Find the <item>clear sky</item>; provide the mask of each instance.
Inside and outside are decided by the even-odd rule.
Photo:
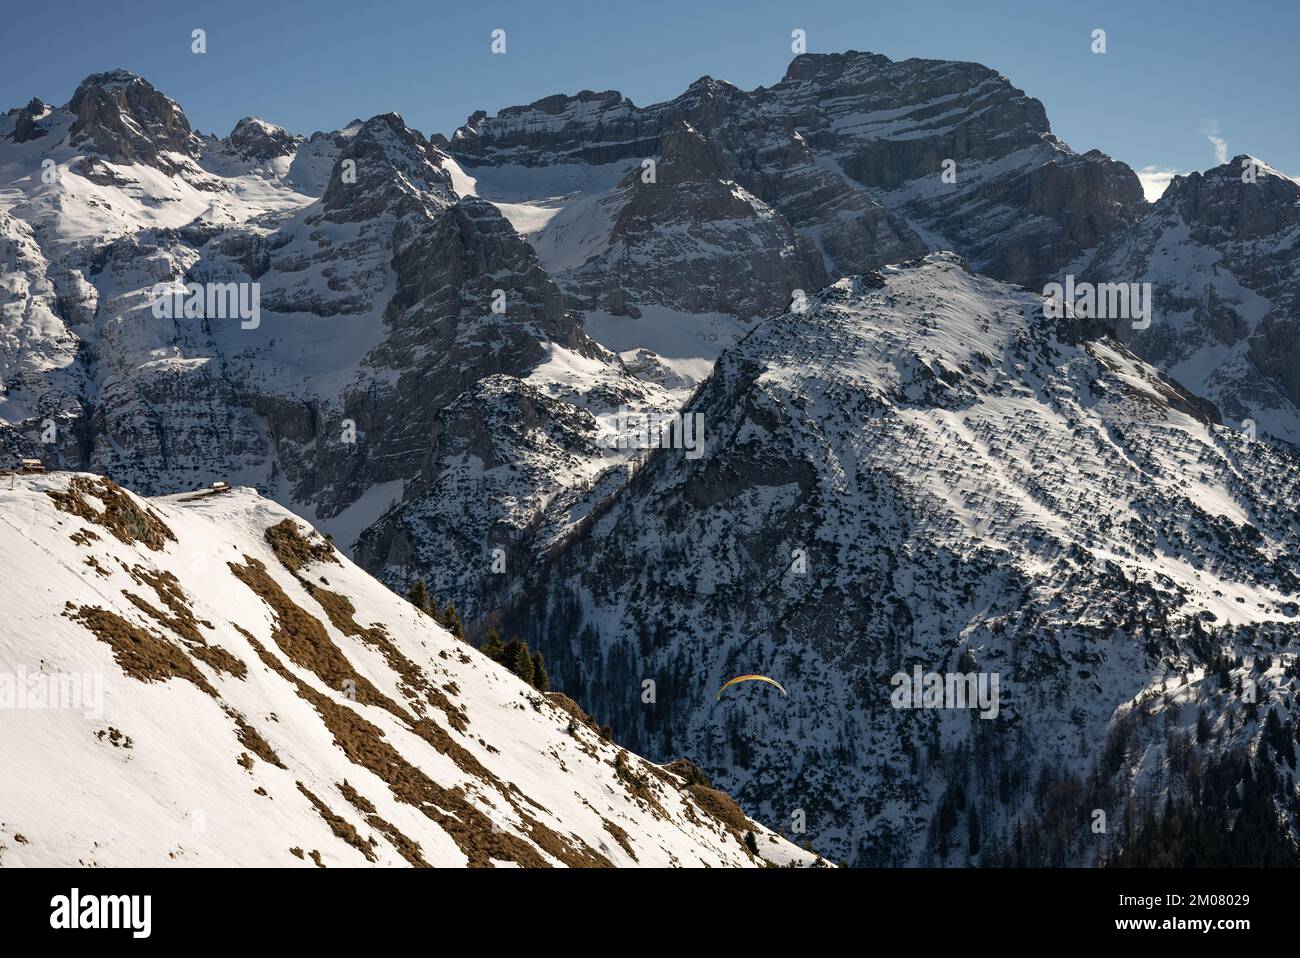
[[[1078,151],[1096,148],[1141,169],[1190,171],[1215,165],[1217,155],[1249,152],[1291,175],[1300,174],[1300,125],[1296,102],[1300,86],[1300,0],[895,0],[634,0],[509,2],[417,0],[226,0],[212,4],[192,0],[5,0],[1,11],[0,110],[37,97],[62,105],[85,74],[119,66],[141,74],[182,105],[195,128],[224,135],[242,115],[256,115],[301,133],[338,128],[352,119],[394,110],[421,131],[449,133],[473,111],[529,102],[551,93],[617,89],[641,105],[671,98],[705,73],[746,88],[778,82],[791,57],[791,30],[805,30],[809,52],[864,50],[892,56],[975,60],[992,67],[1044,103],[1055,132]],[[207,54],[191,53],[191,30],[206,30]],[[506,54],[492,55],[490,33],[506,30]],[[1105,29],[1107,53],[1091,52],[1091,32]]]

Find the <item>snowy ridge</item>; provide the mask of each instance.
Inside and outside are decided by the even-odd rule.
[[[0,781],[0,860],[4,865],[73,866],[216,865],[735,866],[813,862],[814,858],[747,820],[725,796],[644,761],[606,740],[571,702],[537,691],[456,638],[361,571],[287,511],[246,489],[144,500],[92,475],[6,476],[0,491],[0,599],[8,612],[0,639],[1,749],[17,773]],[[16,709],[14,681],[21,675],[94,677],[75,707],[52,708],[32,697]],[[761,859],[744,846],[751,831]]]

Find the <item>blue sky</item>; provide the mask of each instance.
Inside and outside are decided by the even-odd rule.
[[[492,111],[558,92],[617,89],[641,105],[673,97],[705,73],[746,88],[778,82],[791,58],[790,31],[805,30],[810,52],[867,50],[891,56],[976,60],[996,69],[1044,103],[1055,132],[1079,152],[1095,147],[1135,167],[1185,171],[1215,166],[1217,150],[1251,153],[1291,175],[1300,174],[1300,129],[1295,102],[1300,86],[1300,2],[1260,0],[1235,5],[1205,0],[891,0],[641,0],[494,2],[417,0],[227,0],[219,4],[164,0],[119,3],[43,0],[5,5],[5,54],[0,59],[0,110],[26,102],[32,95],[62,105],[85,74],[119,66],[138,72],[182,104],[196,128],[225,135],[240,116],[253,114],[306,134],[393,109],[419,130],[449,133],[477,108]],[[494,28],[506,29],[507,54],[492,56],[489,37]],[[191,30],[206,29],[208,53],[191,54]],[[1096,27],[1106,31],[1107,53],[1092,54],[1090,35]]]

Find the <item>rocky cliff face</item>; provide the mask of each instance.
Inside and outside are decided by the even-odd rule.
[[[851,53],[799,56],[768,96],[790,114],[812,150],[827,159],[929,239],[929,246],[960,251],[975,269],[1005,281],[1040,287],[1062,263],[1135,221],[1146,207],[1136,175],[1127,166],[1094,151],[1078,155],[1053,135],[1042,104],[1010,84],[1006,78],[979,64],[928,60],[892,61],[880,55]],[[953,161],[954,182],[943,182],[944,162]]]
[[[645,167],[633,167],[601,203],[611,220],[607,246],[574,269],[558,274],[578,308],[641,317],[636,303],[668,304],[687,313],[721,313],[747,320],[770,313],[774,304],[789,301],[793,290],[819,289],[829,278],[814,242],[797,234],[791,224],[767,204],[738,185],[722,150],[686,125],[661,136],[655,148],[653,177],[648,183]]]
[[[200,144],[180,107],[141,78],[122,69],[89,76],[78,87],[65,109],[75,117],[70,130],[71,145],[92,151],[108,162],[125,164],[140,162],[170,172],[179,170],[177,162],[165,155],[170,152],[193,158],[199,156]]]
[[[13,272],[7,272],[6,435],[13,451],[38,449],[64,465],[106,472],[146,492],[173,491],[220,479],[256,483],[352,540],[409,487],[413,499],[455,465],[437,458],[440,412],[486,378],[527,404],[540,389],[548,416],[592,418],[609,403],[667,404],[664,390],[640,383],[582,331],[535,255],[492,204],[453,192],[445,154],[391,113],[306,141],[258,119],[244,119],[225,140],[195,138],[175,104],[142,81],[120,71],[88,78],[70,105],[44,121],[50,130],[42,147],[23,144],[6,157],[15,177],[52,158],[58,175],[3,217]],[[168,282],[257,290],[259,314],[255,319],[157,314],[154,287]],[[526,524],[571,472],[566,463],[537,463],[525,485],[500,490],[514,523]],[[146,160],[178,164],[172,180],[161,183],[142,171]],[[602,451],[574,474],[608,465]],[[162,209],[151,224],[136,208]],[[131,139],[114,136],[119,127],[140,132]]]
[[[689,317],[721,312],[746,318],[783,311],[797,289],[807,292],[831,280],[939,248],[959,251],[980,271],[1017,284],[1042,285],[1065,263],[1136,221],[1146,208],[1137,178],[1129,168],[1096,152],[1076,154],[1051,134],[1043,106],[980,64],[916,60],[894,62],[883,56],[853,53],[796,57],[780,84],[747,92],[706,76],[674,100],[640,109],[617,93],[551,97],[489,117],[478,113],[452,138],[451,151],[483,196],[498,201],[544,255],[556,252],[554,276],[581,308],[635,317],[651,306],[672,310],[677,325],[691,328]],[[635,190],[646,160],[663,161],[664,138],[684,126],[712,148],[716,198],[693,176],[655,190]],[[726,198],[718,192],[732,178],[741,191],[731,201],[766,203],[771,229],[749,227],[745,243],[719,242],[712,218]],[[655,353],[659,331],[602,323],[593,328],[598,338],[620,350],[633,341]],[[617,226],[633,220],[664,245],[638,249]],[[613,188],[593,172],[581,177],[573,171],[626,171]],[[949,161],[956,180],[943,178]]]
[[[1166,369],[1193,390],[1214,401],[1234,425],[1300,445],[1300,311],[1295,292],[1300,273],[1300,184],[1252,157],[1241,155],[1226,165],[1176,178],[1164,195],[1133,229],[1116,235],[1079,263],[1079,272],[1099,282],[1152,282],[1156,316],[1148,329],[1121,323],[1117,332],[1143,356]]]
[[[551,97],[528,106],[507,109],[490,119],[478,113],[451,140],[451,151],[460,163],[481,173],[487,189],[493,188],[491,167],[519,165],[536,170],[572,166],[603,167],[635,161],[638,172],[642,161],[660,156],[661,138],[685,127],[710,143],[735,181],[752,196],[769,206],[825,254],[829,270],[843,273],[905,258],[921,249],[920,240],[902,223],[836,171],[822,166],[793,121],[758,92],[749,94],[728,83],[704,77],[673,101],[640,109],[617,93]],[[675,296],[644,290],[642,301],[681,305]],[[766,302],[770,312],[785,307],[789,290]],[[670,219],[678,212],[665,203],[659,211]],[[547,185],[547,178],[538,176],[538,186]],[[815,278],[801,280],[810,289]]]
[[[238,121],[226,139],[227,143],[243,158],[251,160],[269,160],[279,157],[292,157],[305,139],[275,125],[254,117],[245,117]]]

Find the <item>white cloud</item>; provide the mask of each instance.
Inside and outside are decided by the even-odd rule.
[[[1149,165],[1136,172],[1141,183],[1145,198],[1150,202],[1154,202],[1160,198],[1166,190],[1172,180],[1178,173],[1176,169],[1154,165]]]
[[[1202,132],[1214,147],[1217,166],[1228,162],[1229,155],[1228,146],[1228,141],[1220,135],[1219,124],[1214,120],[1208,120],[1202,124]]]

